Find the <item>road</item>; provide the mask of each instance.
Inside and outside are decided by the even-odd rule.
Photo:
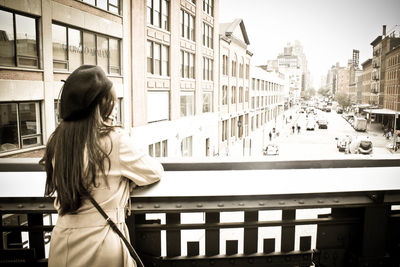
[[[292,121],[282,123],[279,137],[274,136],[271,142],[279,145],[279,156],[272,156],[282,159],[314,159],[337,158],[355,157],[368,158],[393,154],[386,146],[390,141],[385,138],[377,125],[368,125],[369,129],[365,132],[361,132],[355,131],[349,123],[339,114],[334,111],[330,112],[324,112],[320,110],[316,110],[317,114],[314,118],[324,117],[328,122],[328,129],[319,129],[316,127],[314,131],[306,130],[307,115],[304,113],[298,113],[298,108],[296,108],[286,113],[286,118],[290,113],[292,116]],[[339,152],[336,146],[336,137],[350,135],[354,137],[359,136],[368,136],[373,144],[373,153],[369,155],[350,155],[343,152]],[[297,124],[301,126],[300,133],[292,133],[291,126]]]

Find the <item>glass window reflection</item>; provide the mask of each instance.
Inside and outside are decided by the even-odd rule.
[[[0,44],[1,48],[0,59],[0,65],[13,66],[15,65],[15,58],[14,41],[13,18],[13,14],[6,11],[0,10]]]

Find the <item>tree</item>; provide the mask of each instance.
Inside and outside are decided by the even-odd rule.
[[[310,100],[315,94],[316,93],[314,88],[309,88],[308,90],[304,91],[301,92],[301,97],[305,99],[306,100]]]
[[[344,109],[351,106],[350,96],[344,93],[337,92],[335,96],[335,100],[337,101],[339,105],[343,107]]]
[[[328,88],[320,88],[318,91],[319,94],[325,97],[329,97],[330,96],[330,92]]]

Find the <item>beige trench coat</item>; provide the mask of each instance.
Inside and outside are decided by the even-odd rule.
[[[76,214],[70,214],[59,216],[56,225],[52,231],[48,264],[49,267],[94,267],[137,266],[120,238],[110,227],[105,220],[89,200],[86,200]],[[135,147],[133,140],[122,129],[117,129],[111,133],[112,151],[110,155],[111,167],[107,177],[99,176],[100,186],[93,189],[92,194],[94,198],[129,240],[128,230],[125,221],[125,210],[130,194],[129,180],[133,181],[135,185],[141,186],[153,183],[159,180],[163,172],[163,168],[160,163]],[[110,146],[109,142],[104,141],[104,146]],[[58,207],[56,201],[55,203],[56,210]],[[104,182],[107,178],[108,185]]]

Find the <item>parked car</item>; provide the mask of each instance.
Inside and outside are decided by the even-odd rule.
[[[327,121],[323,119],[319,119],[317,122],[319,130],[320,129],[327,129],[328,127],[328,123]]]
[[[355,154],[359,154],[357,153],[364,154],[368,154],[372,153],[373,147],[372,141],[370,140],[368,136],[359,136],[350,143],[349,152]]]
[[[343,109],[341,107],[337,107],[336,112],[338,114],[343,114]]]
[[[279,147],[275,144],[268,144],[264,150],[263,149],[263,154],[264,156],[271,155],[279,155]]]
[[[346,148],[348,148],[352,140],[352,137],[350,135],[346,135],[344,136],[337,138],[339,137],[334,138],[337,140],[337,147],[340,152],[342,152],[346,150]]]
[[[308,120],[306,126],[306,130],[315,130],[315,121],[313,119],[309,119],[311,120]]]
[[[355,130],[358,131],[366,131],[367,127],[367,120],[365,118],[355,117],[354,120],[353,124],[352,124]]]

